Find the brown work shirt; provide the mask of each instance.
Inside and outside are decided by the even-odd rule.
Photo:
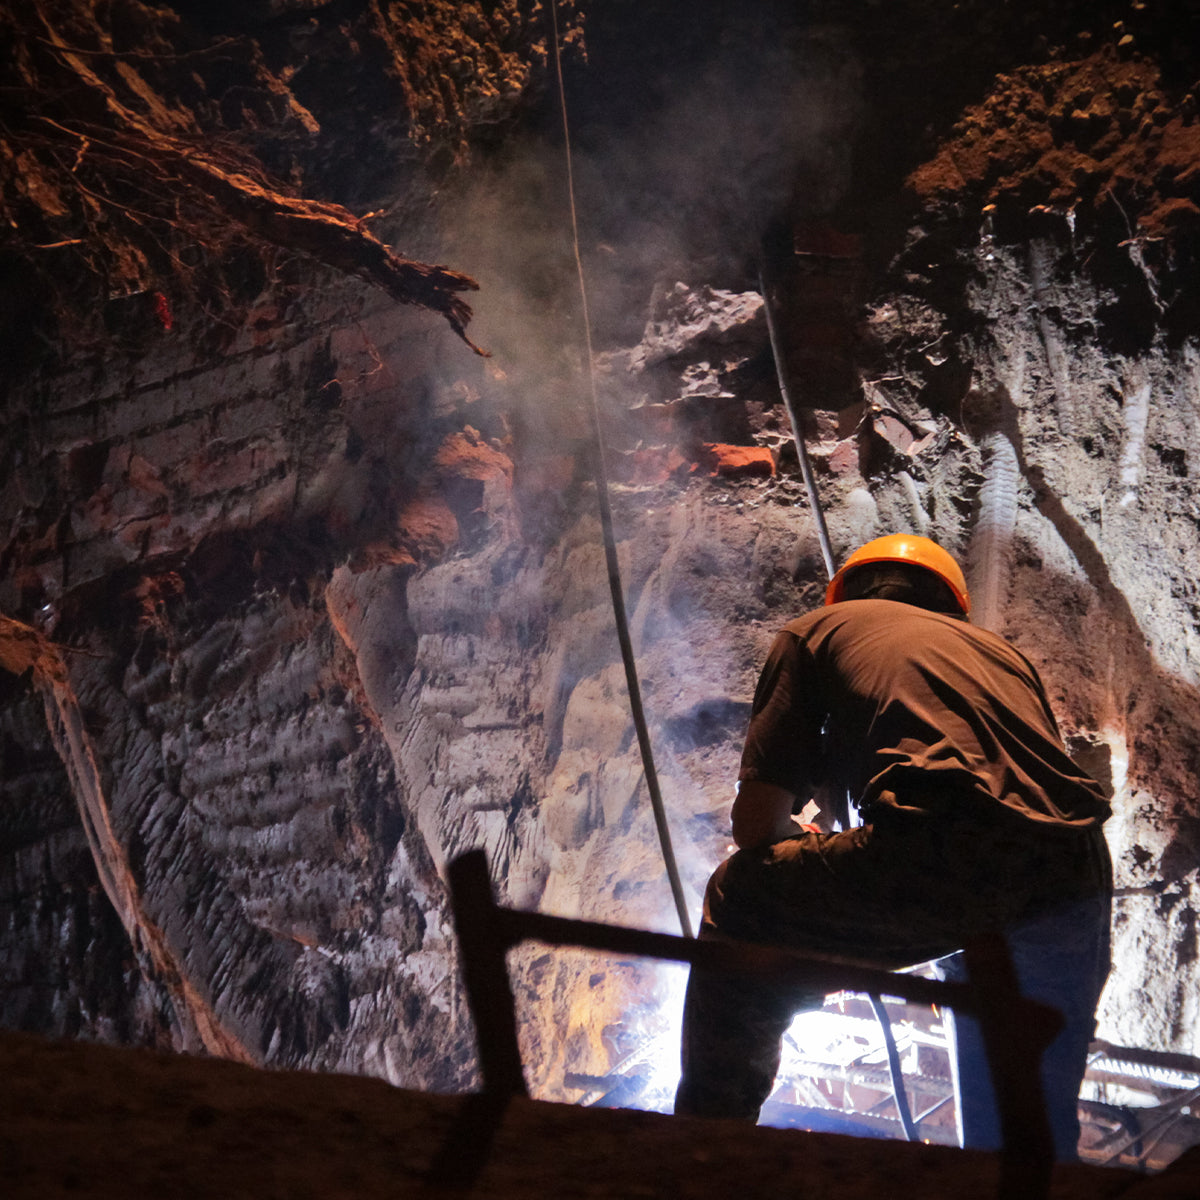
[[[844,788],[869,821],[952,809],[964,816],[977,800],[976,816],[1015,814],[1053,827],[1096,828],[1112,811],[1099,786],[1068,757],[1035,668],[1000,636],[965,622],[895,601],[863,599],[833,604],[791,622],[776,638],[758,684],[738,779],[776,784],[806,799],[819,787]]]

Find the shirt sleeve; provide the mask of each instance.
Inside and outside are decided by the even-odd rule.
[[[1054,713],[1047,697],[1044,686],[1039,674],[1033,664],[1022,654],[1018,651],[1018,655],[1030,673],[1036,695],[1048,724],[1055,738],[1062,742],[1062,736]]]
[[[826,713],[821,699],[816,664],[809,649],[797,634],[785,630],[777,636],[758,680],[738,777],[740,781],[757,781],[783,787],[803,799],[822,781],[822,730]]]

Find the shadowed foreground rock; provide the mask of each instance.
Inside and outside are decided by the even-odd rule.
[[[660,1197],[754,1196],[920,1197],[924,1200],[994,1195],[997,1166],[994,1156],[939,1147],[741,1126],[735,1122],[694,1120],[628,1110],[583,1108],[525,1100],[510,1103],[474,1184],[458,1191],[430,1179],[431,1169],[450,1139],[467,1134],[454,1164],[462,1168],[484,1142],[465,1120],[470,1099],[399,1090],[377,1080],[336,1075],[263,1071],[223,1061],[3,1034],[0,1039],[0,1192],[11,1200],[52,1196],[322,1197],[471,1196],[480,1197]],[[1200,1153],[1192,1151],[1157,1178],[1086,1166],[1058,1167],[1051,1194],[1056,1200],[1162,1200],[1200,1195]]]

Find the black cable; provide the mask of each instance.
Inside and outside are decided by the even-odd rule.
[[[774,359],[778,384],[790,421],[804,485],[814,519],[828,580],[832,580],[836,570],[828,531],[808,455],[800,421],[788,386],[781,347],[773,315],[773,307],[764,271],[760,270],[759,285],[763,300],[769,339]]]
[[[918,1140],[918,1134],[907,1099],[903,1081],[902,1069],[896,1044],[889,1017],[879,995],[872,993],[867,995],[883,1033],[893,1095],[900,1122],[904,1130],[907,1141],[912,1142]]]
[[[589,420],[594,456],[593,463],[609,584],[630,704],[647,786],[665,865],[682,931],[687,938],[693,935],[685,897],[674,854],[664,805],[658,780],[643,706],[621,582],[608,488],[596,385],[585,279],[580,252],[574,189],[571,146],[557,22],[557,0],[548,0],[552,24],[555,63],[561,110],[574,255],[578,276],[590,395]]]

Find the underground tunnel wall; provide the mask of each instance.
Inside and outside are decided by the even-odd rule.
[[[136,346],[59,358],[8,387],[0,611],[63,647],[57,692],[35,672],[3,675],[4,944],[0,1020],[20,1029],[216,1052],[260,1063],[370,1072],[404,1085],[453,1091],[470,1085],[475,1067],[440,870],[460,850],[482,844],[506,903],[661,929],[674,924],[624,696],[581,416],[580,355],[553,142],[542,134],[446,185],[420,239],[482,282],[471,336],[494,353],[480,360],[439,319],[313,267],[302,289],[267,289],[216,345],[202,313],[183,311],[169,331],[148,314]],[[765,131],[736,121],[718,129],[686,186],[723,172],[696,210],[594,199],[655,144],[665,174],[695,140],[694,94],[762,98],[741,70],[753,25],[650,119],[582,145],[580,176],[597,206],[586,256],[601,325],[597,362],[624,582],[664,790],[692,904],[727,845],[727,806],[756,672],[775,630],[822,597],[822,565],[779,398],[747,246],[781,212],[794,295],[824,297],[826,322],[799,303],[787,332],[794,348],[820,344],[853,368],[837,389],[808,393],[807,431],[836,552],[901,527],[936,537],[967,564],[980,616],[1032,659],[1079,757],[1113,788],[1112,846],[1117,873],[1114,965],[1098,1032],[1116,1043],[1196,1053],[1197,540],[1198,358],[1187,309],[1190,111],[1157,62],[1097,41],[997,77],[895,189],[855,190],[879,105],[872,63],[852,30],[819,24],[772,49],[768,124],[791,113],[782,162],[739,179],[737,150]],[[526,951],[514,963],[528,1074],[537,1095],[577,1100],[567,1077],[598,1077],[671,1021],[676,985],[646,968]],[[820,228],[838,231],[841,255],[812,252]],[[1031,124],[1024,141],[1000,137],[1015,111]]]

